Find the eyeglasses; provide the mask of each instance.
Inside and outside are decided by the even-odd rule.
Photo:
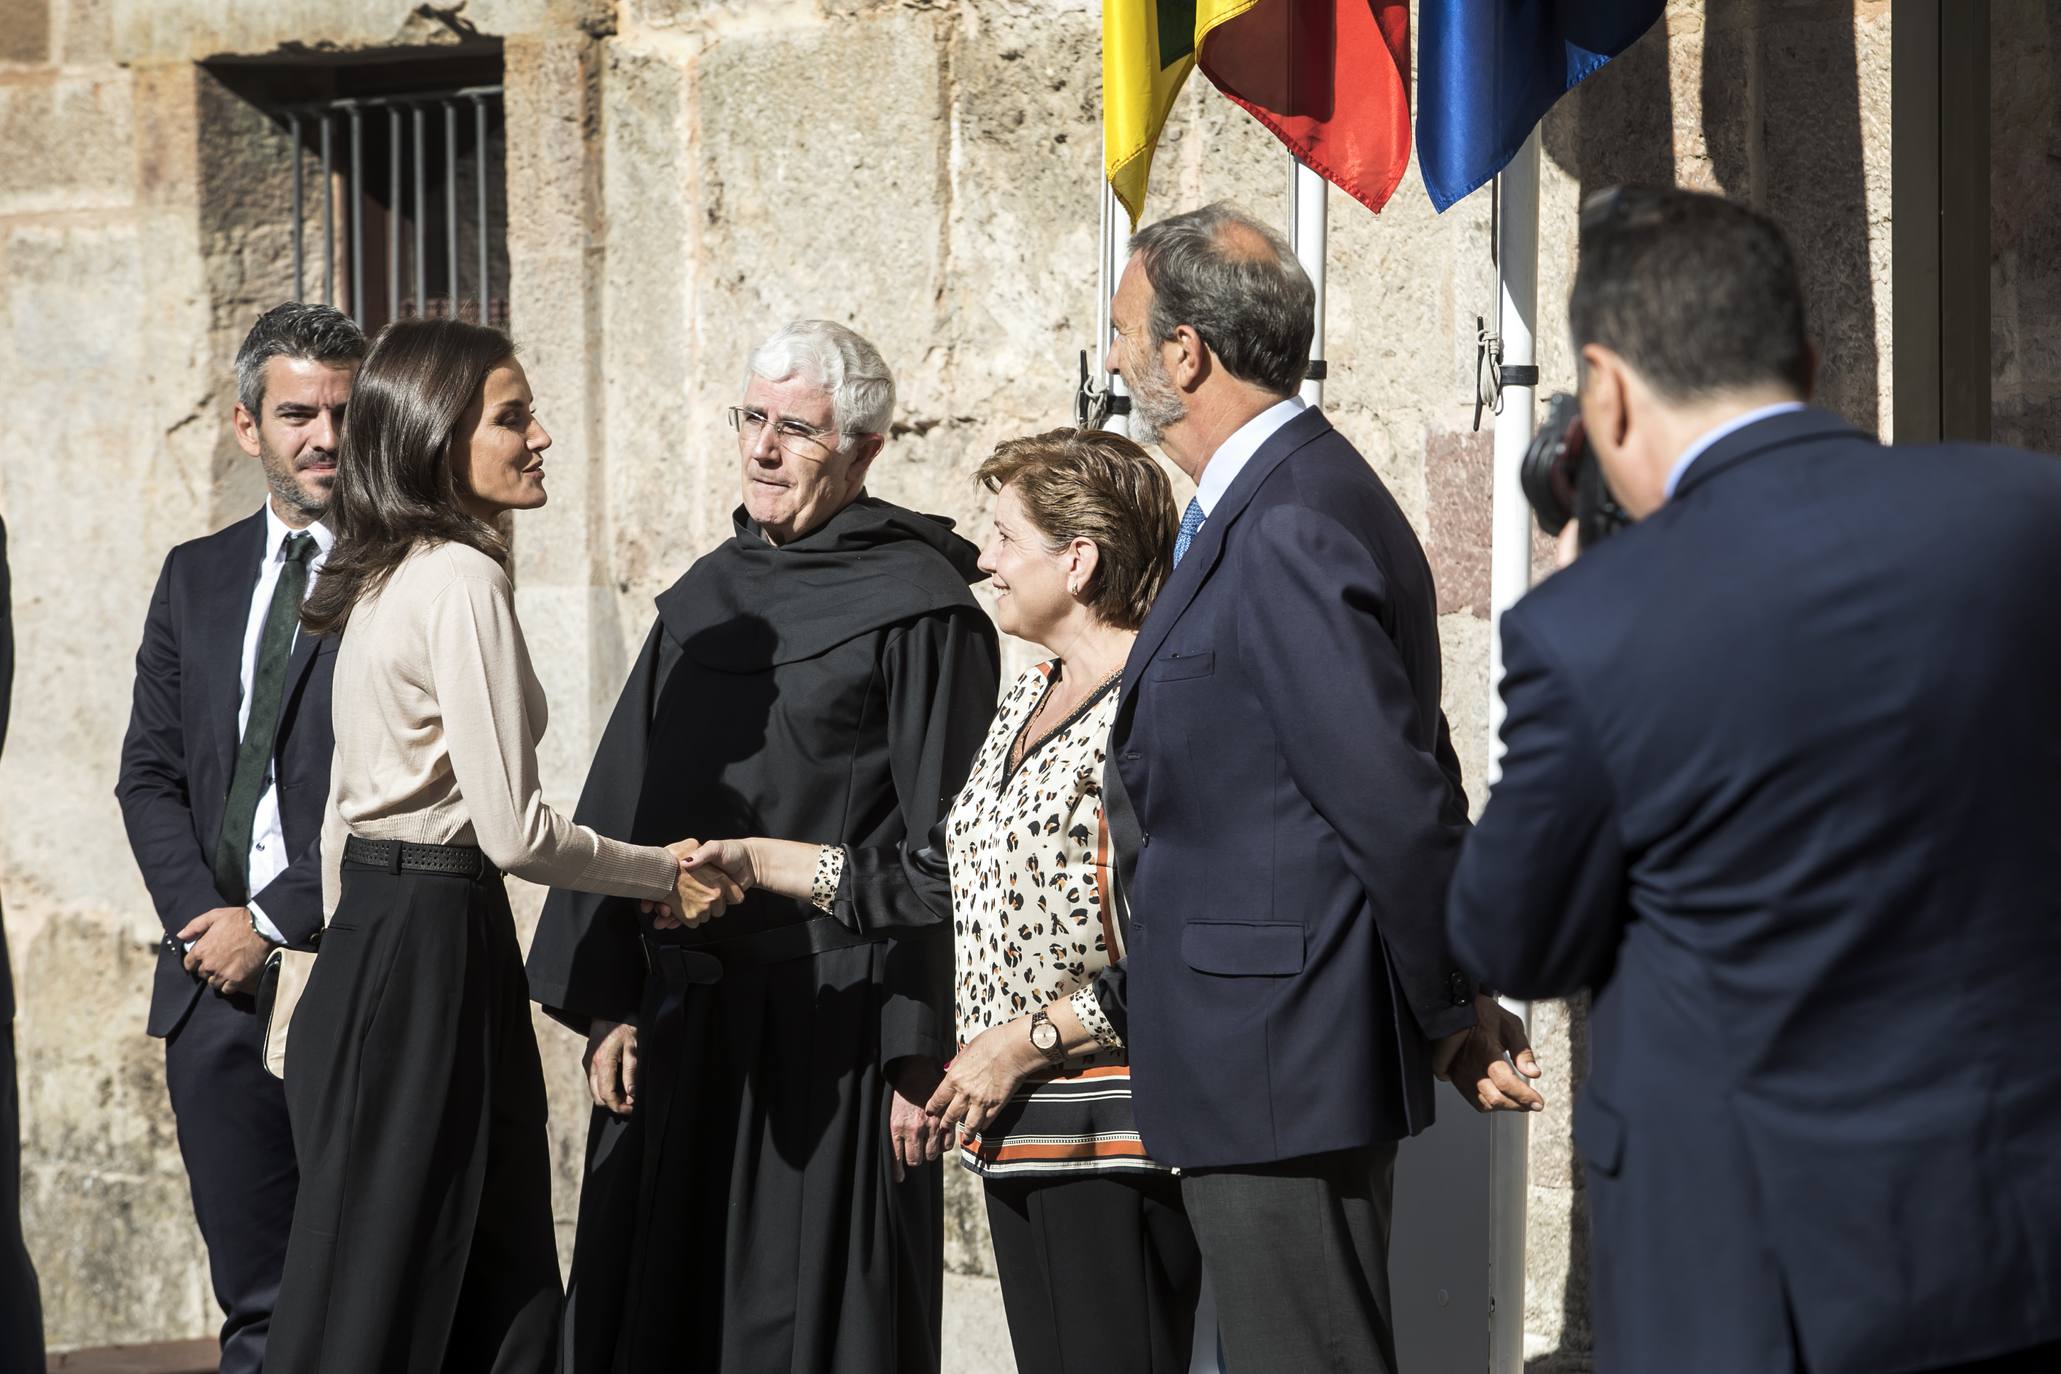
[[[802,454],[813,448],[835,450],[835,428],[819,428],[791,418],[774,421],[764,412],[744,406],[730,406],[727,411],[729,424],[746,442],[755,444],[767,426],[771,425],[778,445],[789,453]]]

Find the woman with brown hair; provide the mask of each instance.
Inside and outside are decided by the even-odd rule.
[[[323,839],[325,932],[288,1052],[286,1095],[302,1179],[266,1363],[277,1374],[484,1370],[507,1374],[552,1369],[561,1292],[551,1207],[544,1089],[517,939],[501,875],[663,903],[662,923],[696,924],[723,911],[726,895],[686,874],[673,849],[620,843],[563,819],[542,801],[534,753],[547,713],[514,609],[500,516],[545,504],[543,454],[550,444],[511,342],[496,330],[453,320],[414,320],[389,326],[365,360],[347,414],[329,518],[338,541],[302,617],[309,633],[342,633],[333,686],[336,749]]]

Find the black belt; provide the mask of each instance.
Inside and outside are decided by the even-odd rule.
[[[712,984],[720,982],[728,965],[772,965],[871,942],[831,917],[825,916],[766,928],[740,935],[713,939],[686,945],[644,939],[647,961],[652,971],[670,983]]]
[[[396,873],[407,871],[459,876],[474,879],[498,877],[499,871],[478,847],[469,845],[421,844],[387,840],[370,840],[353,835],[346,839],[343,856],[344,860]]]

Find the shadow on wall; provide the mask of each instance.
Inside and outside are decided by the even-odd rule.
[[[1804,281],[1813,338],[1822,354],[1817,401],[1869,430],[1877,428],[1882,360],[1877,336],[1853,3],[1849,0],[1706,0],[1700,33],[1682,32],[1672,41],[1665,17],[1642,41],[1600,71],[1544,126],[1545,151],[1562,170],[1577,178],[1584,196],[1615,183],[1674,184],[1721,192],[1770,213],[1790,236]],[[1688,85],[1682,67],[1700,61],[1696,117],[1679,127],[1673,92]]]
[[[1817,401],[1870,431],[1877,429],[1882,381],[1870,249],[1853,0],[1706,0],[1700,32],[1664,17],[1639,43],[1604,68],[1548,117],[1541,132],[1545,152],[1561,170],[1576,178],[1583,196],[1615,184],[1677,185],[1721,192],[1770,213],[1790,237],[1804,281],[1812,333],[1821,354]],[[1566,1276],[1558,1348],[1527,1360],[1527,1374],[1570,1374],[1590,1368],[1589,1237],[1585,1174],[1577,1159],[1572,1169]],[[1587,1000],[1571,1005],[1569,1062],[1585,1078],[1589,1051]],[[1698,63],[1697,116],[1677,116],[1675,91],[1689,96],[1686,67]]]

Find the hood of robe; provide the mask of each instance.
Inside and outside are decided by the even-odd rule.
[[[741,505],[733,515],[736,535],[696,562],[655,604],[666,630],[695,661],[718,671],[749,672],[814,657],[854,638],[892,624],[947,610],[979,610],[969,588],[987,576],[977,568],[978,547],[954,532],[951,519],[919,513],[863,495],[808,535],[778,547],[769,543]]]

